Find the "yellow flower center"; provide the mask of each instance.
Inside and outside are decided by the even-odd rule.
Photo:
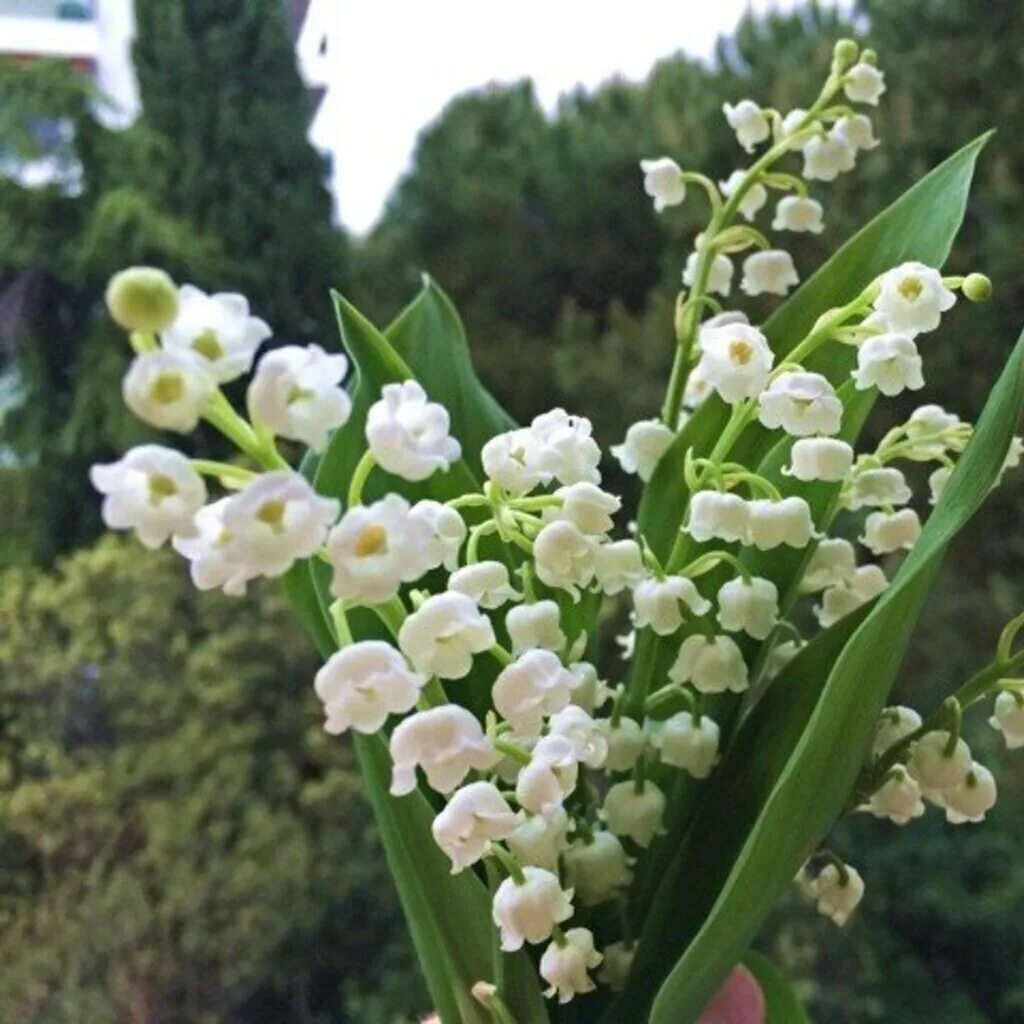
[[[156,505],[165,498],[174,496],[177,492],[177,487],[173,479],[163,474],[151,474],[148,479],[148,484],[151,502]]]
[[[256,515],[257,519],[270,527],[276,532],[283,531],[283,520],[286,508],[285,502],[278,500],[272,500],[264,503],[259,509]]]
[[[371,524],[364,529],[356,542],[354,550],[357,556],[364,557],[387,553],[388,547],[388,536],[385,528],[377,524]]]
[[[206,329],[195,338],[192,343],[192,348],[205,358],[212,362],[221,358],[225,353],[216,333],[210,329]]]
[[[730,343],[728,351],[731,361],[741,366],[747,365],[753,357],[754,353],[753,347],[746,341],[742,339],[735,339]]]
[[[183,398],[185,391],[185,382],[180,373],[165,373],[157,376],[152,384],[150,393],[153,400],[162,404],[169,405],[179,401]]]
[[[898,286],[898,290],[901,296],[908,301],[912,302],[917,300],[920,296],[923,290],[923,284],[918,276],[907,276],[901,280]]]

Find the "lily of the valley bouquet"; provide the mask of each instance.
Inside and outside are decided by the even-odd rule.
[[[759,326],[735,306],[735,295],[787,295],[801,276],[783,245],[788,234],[823,230],[823,204],[808,189],[848,171],[877,144],[867,113],[886,89],[874,53],[842,40],[818,99],[785,115],[745,99],[723,110],[751,164],[718,184],[666,157],[642,161],[643,186],[661,212],[688,201],[709,203],[709,221],[685,261],[674,326],[675,355],[661,412],[632,426],[610,455],[645,484],[634,522],[602,483],[602,455],[586,418],[557,408],[517,427],[476,381],[455,310],[433,283],[382,333],[339,296],[336,302],[347,357],[313,345],[257,351],[272,332],[238,294],[209,295],[146,267],[127,270],[111,281],[107,304],[137,353],[122,386],[129,409],[151,426],[184,435],[204,419],[238,447],[237,461],[191,459],[172,448],[146,444],[92,471],[110,527],[133,530],[148,548],[170,542],[189,563],[195,585],[239,595],[258,577],[280,577],[325,660],[314,681],[330,734],[350,734],[435,1008],[444,1024],[563,1021],[674,1024],[693,1020],[744,958],[764,980],[773,968],[747,950],[778,894],[794,882],[840,927],[865,895],[861,874],[827,847],[828,832],[842,815],[867,813],[901,826],[929,812],[955,823],[980,822],[996,799],[996,782],[964,738],[976,706],[1011,747],[1024,745],[1024,654],[1014,651],[1019,619],[1008,626],[991,661],[938,707],[885,706],[913,627],[948,543],[1022,453],[1015,431],[1024,395],[1019,345],[975,426],[935,404],[923,404],[871,448],[857,443],[875,402],[924,388],[929,336],[955,302],[986,299],[991,285],[981,274],[947,275],[940,269],[960,221],[980,140],[948,159],[854,237]],[[596,663],[598,626],[610,607],[628,610],[632,627],[608,665]],[[242,416],[220,388],[251,371]],[[802,1019],[778,1003],[783,986],[767,984],[769,1021]]]

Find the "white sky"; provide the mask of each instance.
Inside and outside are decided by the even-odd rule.
[[[456,94],[491,81],[512,81],[527,76],[534,79],[541,102],[551,111],[559,95],[581,83],[591,88],[615,75],[641,80],[657,60],[680,49],[693,56],[709,56],[716,37],[732,29],[745,10],[788,9],[795,0],[518,0],[511,4],[472,0],[341,0],[331,72],[334,79],[318,135],[337,153],[336,180],[342,222],[357,234],[367,231],[380,215],[386,197],[409,164],[417,133],[438,115],[445,103]]]

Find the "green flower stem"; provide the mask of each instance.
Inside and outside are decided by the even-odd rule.
[[[505,966],[505,956],[500,944],[500,932],[495,927],[491,932],[491,954],[493,977],[493,982],[498,992],[488,1000],[488,1004],[499,1003],[499,1009],[492,1009],[492,1015],[499,1024],[506,1024],[505,1020],[500,1016],[501,1011],[507,1013],[507,1009],[500,998],[506,989]],[[484,859],[484,865],[487,884],[492,898],[496,892],[501,880],[498,872],[492,860]],[[508,1018],[511,1024],[515,1024],[514,1020],[509,1013]]]
[[[346,508],[351,509],[361,504],[363,490],[370,474],[377,464],[372,452],[368,449],[362,455],[353,472],[348,489],[346,501]]]
[[[218,461],[198,459],[191,459],[191,465],[198,473],[225,481],[244,484],[249,482],[259,476],[255,472],[233,464]]]
[[[330,615],[337,644],[339,649],[349,645],[354,641],[347,618],[345,600],[339,599],[333,602],[330,607]]]
[[[476,525],[471,529],[466,549],[466,565],[475,564],[478,560],[478,553],[479,543],[482,537],[498,532],[498,525],[492,520]]]
[[[703,554],[688,565],[678,571],[679,575],[696,578],[715,568],[722,563],[726,563],[733,567],[741,576],[745,583],[749,583],[751,576],[749,568],[742,563],[737,557],[727,551],[714,551]]]
[[[407,610],[400,596],[396,596],[386,603],[370,606],[371,610],[375,613],[396,639],[401,626],[407,616]]]
[[[155,336],[152,332],[140,331],[132,331],[129,335],[129,342],[133,350],[138,354],[142,354],[156,350],[158,346]]]
[[[499,844],[492,844],[491,850],[495,858],[499,861],[513,881],[518,886],[525,884],[526,879],[521,866],[515,856]]]
[[[268,441],[259,438],[251,425],[236,412],[220,389],[216,389],[203,412],[203,418],[230,440],[241,451],[267,470],[291,469],[290,465],[278,453],[272,439]]]
[[[441,683],[436,677],[431,677],[421,690],[420,697],[417,703],[419,710],[426,710],[447,705],[449,701]]]
[[[488,649],[488,653],[503,666],[507,666],[512,663],[513,659],[509,651],[496,642],[493,646]]]
[[[523,766],[528,765],[531,760],[531,755],[527,750],[514,743],[498,738],[492,738],[492,744],[497,751],[513,759]]]

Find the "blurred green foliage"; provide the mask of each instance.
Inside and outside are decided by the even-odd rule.
[[[412,169],[393,194],[379,227],[352,252],[330,228],[316,161],[300,134],[305,112],[275,0],[140,0],[138,57],[146,115],[127,132],[107,132],[92,119],[82,81],[52,66],[0,71],[0,139],[31,149],[19,116],[70,117],[87,188],[76,196],[0,183],[0,285],[46,290],[31,336],[0,338],[18,372],[0,410],[0,437],[14,457],[0,460],[0,563],[28,563],[4,579],[0,610],[0,772],[0,1007],[17,1006],[17,1020],[386,1021],[424,1007],[344,744],[324,742],[308,689],[314,663],[273,591],[260,589],[255,605],[193,595],[173,562],[109,540],[48,572],[31,566],[96,536],[99,522],[84,479],[87,464],[145,436],[110,396],[127,357],[96,303],[106,275],[124,263],[148,259],[202,285],[242,288],[283,337],[335,338],[326,316],[326,288],[340,284],[382,324],[407,302],[428,269],[459,304],[484,381],[520,420],[557,403],[592,416],[604,445],[657,408],[671,354],[671,311],[685,254],[704,213],[700,194],[659,218],[639,187],[638,159],[664,154],[723,179],[743,158],[721,116],[721,102],[747,96],[786,110],[816,92],[835,38],[853,31],[879,51],[889,87],[875,121],[884,146],[861,157],[856,172],[814,191],[826,205],[825,235],[786,238],[804,271],[943,157],[991,125],[1001,130],[986,151],[951,270],[988,272],[996,292],[987,306],[959,306],[926,345],[927,399],[973,418],[1020,327],[1024,288],[1018,237],[1024,214],[1024,137],[1016,130],[1024,78],[1024,5],[1006,0],[860,0],[853,23],[813,3],[793,14],[747,18],[718,48],[712,65],[674,55],[638,84],[619,82],[565,97],[549,118],[528,83],[491,87],[455,99],[421,135]],[[1024,776],[1020,761],[1000,752],[979,715],[968,734],[997,770],[1004,796],[984,828],[950,829],[937,814],[904,830],[858,818],[840,827],[834,845],[865,873],[870,897],[851,926],[840,933],[795,899],[779,909],[761,944],[794,975],[817,1020],[838,1024],[932,1021],[1009,1024],[1024,1018]],[[897,696],[929,707],[988,658],[1001,625],[1022,604],[1021,476],[1008,478],[946,565]],[[879,432],[919,401],[882,405]],[[682,7],[666,40],[686,32]]]

